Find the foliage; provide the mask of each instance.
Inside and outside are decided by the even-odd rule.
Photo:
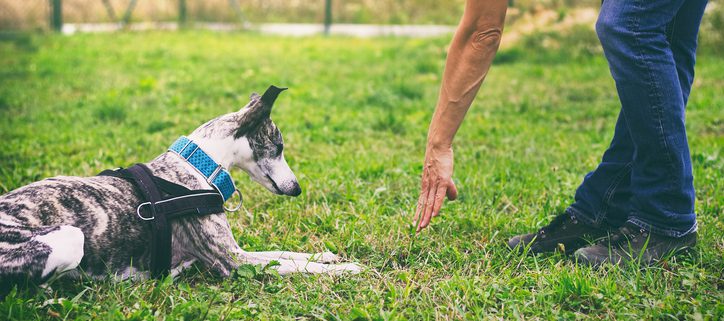
[[[513,47],[502,51],[496,56],[496,63],[506,63],[521,60],[532,62],[559,63],[566,63],[572,60],[584,61],[601,56],[602,50],[596,34],[592,27],[587,25],[577,24],[563,31],[541,31],[530,34],[524,36],[520,43]]]
[[[711,2],[708,7],[700,29],[700,45],[704,52],[721,55],[724,50],[724,2],[720,0],[715,2]]]
[[[228,215],[239,245],[248,250],[334,251],[369,268],[356,276],[294,276],[279,278],[268,267],[244,266],[227,280],[193,268],[174,281],[55,280],[46,288],[19,288],[0,302],[0,320],[199,320],[257,319],[262,320],[586,319],[720,319],[724,318],[722,269],[724,262],[723,178],[724,114],[724,58],[714,55],[699,56],[697,78],[689,103],[687,124],[695,171],[701,243],[693,253],[670,258],[658,266],[592,269],[578,266],[562,255],[520,256],[504,248],[507,237],[538,228],[569,203],[584,174],[594,168],[610,140],[619,105],[605,61],[599,54],[580,52],[584,59],[556,58],[565,51],[525,44],[518,59],[493,67],[456,140],[456,177],[461,199],[447,204],[430,229],[418,235],[411,234],[410,223],[418,189],[426,131],[437,96],[448,39],[417,39],[285,38],[236,33],[220,34],[192,31],[25,37],[0,41],[0,187],[2,193],[43,178],[58,175],[93,175],[102,170],[149,160],[162,153],[173,140],[211,118],[242,107],[252,91],[262,91],[270,84],[291,87],[278,100],[272,116],[285,135],[285,154],[305,192],[296,199],[271,195],[238,171],[233,174],[246,199],[242,212]]]

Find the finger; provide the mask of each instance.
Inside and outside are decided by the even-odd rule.
[[[438,183],[433,185],[428,193],[428,197],[425,201],[425,204],[422,217],[418,229],[418,231],[428,226],[429,223],[432,217],[435,195],[436,197],[437,189],[440,188]]]
[[[429,185],[426,178],[426,172],[423,172],[423,178],[421,184],[421,189],[416,208],[415,214],[413,218],[413,224],[416,228],[418,226],[419,220],[423,211],[425,203],[429,190]]]
[[[417,227],[418,222],[424,208],[424,200],[427,196],[427,191],[425,190],[421,190],[416,207],[415,213],[413,219],[413,225]]]
[[[431,190],[435,187],[433,185],[426,190],[422,205],[419,219],[416,223],[416,232],[417,232],[421,231],[423,227],[423,223],[426,219],[426,211],[429,201],[429,197],[432,192]]]
[[[440,213],[440,211],[444,202],[447,191],[447,189],[445,188],[438,188],[437,193],[436,192],[433,208],[432,215],[433,217],[437,217]]]
[[[447,197],[449,200],[453,200],[457,199],[458,195],[458,191],[454,182],[451,178],[449,185],[447,189]]]

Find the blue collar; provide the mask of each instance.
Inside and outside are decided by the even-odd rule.
[[[185,136],[181,136],[170,146],[168,150],[175,153],[186,160],[190,164],[207,179],[207,182],[216,188],[222,196],[225,201],[229,199],[237,189],[228,171],[221,165],[217,163],[195,143]]]

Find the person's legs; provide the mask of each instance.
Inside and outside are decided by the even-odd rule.
[[[697,229],[694,211],[694,190],[690,156],[684,123],[684,97],[679,80],[679,72],[666,33],[667,26],[672,22],[683,4],[691,0],[605,0],[597,24],[597,30],[614,79],[617,87],[623,111],[634,146],[633,162],[631,172],[631,210],[628,221],[654,233],[675,237],[682,236]],[[700,18],[685,23],[699,25]]]
[[[648,263],[659,259],[668,252],[691,246],[696,242],[696,217],[694,211],[694,195],[692,168],[685,128],[685,107],[693,78],[697,34],[706,0],[647,1],[605,0],[596,26],[621,100],[623,113],[634,147],[630,186],[630,213],[626,223],[621,229],[599,244],[578,250],[575,256],[581,261],[596,264],[604,262],[621,262],[638,258]]]
[[[693,211],[693,189],[690,160],[684,127],[683,111],[691,86],[698,28],[706,0],[646,1],[605,0],[597,28],[615,80],[623,108],[617,122],[614,138],[596,170],[588,174],[577,191],[575,201],[564,214],[572,219],[557,219],[537,233],[517,236],[508,241],[511,247],[532,244],[531,250],[550,251],[555,250],[555,242],[540,242],[546,230],[549,238],[580,241],[581,237],[600,235],[604,227],[621,225],[629,219],[637,226],[670,236],[679,236],[695,230],[696,223]],[[579,219],[591,227],[570,229]]]
[[[576,191],[575,201],[567,210],[585,222],[597,226],[604,222],[611,226],[620,226],[627,220],[631,209],[631,168],[633,164],[634,146],[622,110],[616,125],[614,137],[609,148],[604,154],[601,162],[595,170],[586,175],[583,182]],[[665,29],[666,39],[669,43],[674,60],[684,107],[687,102],[694,76],[694,69],[698,30],[707,0],[685,0],[671,21],[667,23]]]

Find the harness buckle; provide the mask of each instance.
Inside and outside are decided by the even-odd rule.
[[[229,199],[231,199],[235,193],[239,195],[239,201],[236,207],[230,209],[229,207],[228,209],[224,203],[223,208],[227,211],[231,212],[235,212],[239,210],[243,203],[243,197],[239,190],[237,189],[236,188]]]
[[[142,220],[146,221],[150,221],[155,219],[155,208],[154,208],[152,203],[150,202],[143,202],[145,203],[141,203],[137,208],[137,216]],[[148,217],[144,217],[141,213],[141,208],[146,205],[150,206],[151,210],[151,211],[153,214],[150,218]]]

